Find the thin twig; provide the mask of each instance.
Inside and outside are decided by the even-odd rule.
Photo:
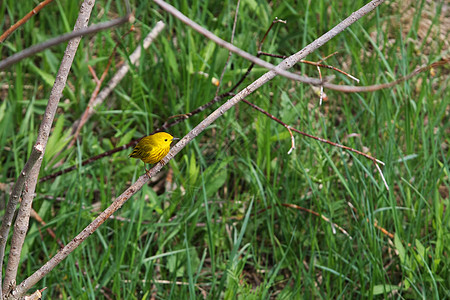
[[[91,34],[126,23],[132,21],[134,17],[130,15],[109,21],[97,24],[59,36],[42,43],[32,46],[9,57],[5,59],[0,61],[0,70],[3,70],[19,61],[58,44],[86,35]]]
[[[232,53],[233,52],[229,51],[227,60],[222,71],[218,84],[215,95],[215,97],[217,97],[219,92],[222,81],[228,65],[232,55]],[[239,12],[240,0],[238,0],[237,3],[236,7],[235,14],[232,31],[230,42],[232,44],[233,44],[235,33],[236,26],[237,22],[238,12]]]
[[[261,52],[262,48],[262,46],[264,42],[272,28],[275,24],[280,23],[286,24],[286,22],[287,21],[278,19],[278,17],[275,17],[271,24],[265,33],[262,39],[258,48],[258,55]]]
[[[329,58],[336,55],[337,54],[339,53],[336,51],[319,60],[318,63],[320,63],[327,60]]]
[[[234,46],[218,37],[209,31],[188,18],[169,4],[161,0],[155,0],[155,2],[167,11],[198,32],[223,47],[256,64],[268,69],[272,72],[290,79],[317,86],[323,85],[326,88],[343,92],[368,92],[391,87],[396,85],[401,82],[407,80],[421,72],[422,72],[433,66],[439,66],[449,63],[449,59],[443,59],[431,66],[419,68],[410,74],[395,81],[385,84],[359,87],[355,86],[333,84],[316,78],[312,78],[295,74],[290,72],[284,71],[302,60],[297,57],[303,58],[311,53],[310,48],[306,47],[288,58],[275,67],[275,66],[256,57]],[[386,0],[373,0],[341,22],[325,34],[310,44],[315,49],[319,48],[343,30],[361,18],[370,11],[384,2]]]
[[[433,63],[429,65],[416,68],[413,72],[394,81],[387,83],[374,85],[364,86],[358,86],[338,85],[326,82],[324,83],[324,87],[334,90],[347,93],[367,92],[371,92],[383,89],[391,88],[392,87],[415,76],[420,73],[424,72],[432,68],[439,67],[443,66],[450,63],[450,58],[442,58],[441,60]]]
[[[359,79],[351,75],[340,69],[333,66],[323,64],[319,63],[332,55],[334,55],[338,52],[336,52],[327,56],[326,58],[322,59],[318,62],[314,62],[306,60],[301,60],[300,63],[302,63],[333,70],[338,72],[346,76],[359,83],[360,81]],[[282,55],[272,54],[264,52],[258,52],[258,54],[271,57],[280,58],[284,59],[288,57],[284,55]]]
[[[45,0],[40,3],[34,8],[26,15],[20,20],[13,25],[3,33],[0,37],[0,43],[3,43],[6,38],[18,28],[27,22],[31,17],[35,15],[42,9],[47,5],[54,1],[52,0]]]
[[[133,195],[141,189],[144,184],[147,184],[151,177],[160,171],[165,164],[166,164],[192,140],[202,132],[218,118],[244,98],[275,77],[277,73],[273,71],[269,71],[240,92],[213,112],[201,122],[176,144],[171,149],[166,157],[164,158],[151,169],[143,175],[131,186],[126,190],[103,212],[78,235],[38,270],[16,287],[13,291],[14,297],[20,297],[30,288],[47,274],[85,240]],[[330,31],[307,46],[299,52],[278,65],[276,69],[280,70],[291,67],[309,53],[315,50],[322,45],[368,13],[376,8],[382,1],[376,1],[374,0],[357,11],[336,26]],[[155,0],[158,4],[166,9],[170,6],[170,13],[176,12],[177,19],[181,15],[183,19],[188,19],[174,8],[161,0]]]
[[[119,44],[123,40],[125,36],[134,31],[134,25],[126,33],[121,36],[120,40],[116,42],[116,44],[111,53],[109,57],[107,65],[99,80],[91,66],[89,66],[89,69],[93,75],[94,79],[96,83],[96,86],[92,94],[86,109],[83,114],[79,121],[74,123],[74,127],[72,129],[73,134],[72,139],[66,148],[68,149],[72,148],[76,141],[80,133],[81,129],[88,119],[89,113],[89,108],[91,108],[100,90],[102,84],[107,75],[117,48]]]
[[[302,207],[294,204],[283,203],[280,205],[287,207],[305,211],[309,213],[320,217],[327,222],[331,224],[333,231],[335,234],[335,229],[333,228],[337,228],[345,235],[351,240],[353,239],[346,230],[330,220],[330,219],[321,214],[307,208]]]
[[[291,129],[292,129],[291,126],[290,126],[286,124],[285,127],[288,131],[291,137],[291,147],[287,153],[289,155],[291,154],[294,149],[295,151],[295,139]]]
[[[365,157],[371,160],[372,161],[385,165],[384,162],[381,161],[367,154],[360,151],[347,146],[342,145],[325,139],[308,134],[292,127],[288,125],[276,117],[254,104],[250,102],[245,99],[241,100],[250,106],[254,109],[264,114],[273,120],[277,122],[287,128],[289,127],[289,129],[307,137],[317,140],[321,142],[329,144],[333,146],[337,147],[356,153]]]
[[[90,101],[85,111],[82,116],[78,120],[74,122],[75,133],[79,132],[81,128],[94,113],[96,107],[102,104],[112,91],[120,82],[123,79],[130,69],[130,65],[128,63],[124,63],[110,80],[106,86],[102,89],[94,99],[95,100]],[[158,21],[155,25],[151,32],[145,37],[142,44],[146,50],[163,29],[165,26],[164,22]],[[142,48],[140,44],[130,56],[129,60],[132,65],[137,65],[142,52]]]
[[[275,18],[265,33],[258,47],[258,51],[256,57],[258,57],[259,58],[262,47],[265,40],[268,35],[268,34],[275,24],[279,23],[283,23],[286,24],[286,21]],[[246,72],[241,78],[230,90],[230,91],[234,91],[248,76],[255,65],[254,63],[251,63]]]
[[[81,39],[79,36],[69,41],[53,86],[40,128],[35,146],[37,148],[42,149],[41,155],[30,171],[30,175],[25,181],[25,187],[22,200],[16,220],[15,227],[11,241],[11,247],[3,285],[3,295],[8,295],[10,290],[15,287],[15,282],[20,260],[20,256],[26,233],[28,229],[30,214],[40,168],[55,114],[60,99],[77,49]],[[75,32],[80,29],[87,27],[91,12],[95,2],[86,0],[81,4],[81,8],[74,29]],[[16,297],[15,293],[10,296]]]

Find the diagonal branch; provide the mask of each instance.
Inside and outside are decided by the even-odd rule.
[[[225,41],[214,34],[188,18],[172,6],[161,0],[153,0],[159,5],[184,23],[220,46],[227,49],[251,62],[268,69],[275,73],[290,79],[317,86],[322,86],[333,90],[350,93],[353,92],[368,92],[388,88],[396,85],[430,68],[444,65],[450,63],[449,59],[444,59],[429,66],[422,67],[417,69],[408,75],[392,82],[385,84],[366,86],[337,85],[318,79],[299,75],[286,71],[294,65],[302,60],[297,57],[305,57],[324,44],[355,22],[384,2],[386,0],[373,0],[351,15],[305,48],[286,59],[277,66],[271,64],[256,57]]]
[[[280,72],[292,66],[307,55],[315,50],[366,14],[375,9],[375,8],[384,1],[374,0],[357,11],[336,26],[331,30],[297,53],[285,60],[273,70],[268,72],[259,78],[221,106],[212,113],[201,122],[176,144],[162,161],[158,163],[147,173],[138,178],[136,182],[126,190],[103,212],[91,223],[84,229],[70,242],[37,271],[17,286],[13,291],[15,296],[21,296],[54,268],[85,240],[133,195],[139,191],[150,179],[153,176],[192,140],[202,132],[219,117],[247,96],[272,79]],[[187,18],[174,8],[161,0],[157,0],[156,2],[164,8],[170,7],[170,13],[177,12],[177,17]]]
[[[241,91],[211,114],[198,125],[187,135],[178,142],[170,151],[164,160],[165,163],[174,157],[190,141],[203,131],[208,126],[229,109],[257,89],[272,79],[278,74],[283,75],[287,74],[285,70],[292,67],[306,56],[314,51],[361,18],[373,10],[379,5],[385,1],[382,0],[373,0],[352,14],[329,31],[298,52],[282,61],[279,65],[274,68],[269,67],[271,70],[259,78]],[[154,0],[157,4],[183,22],[220,45],[227,45],[227,49],[246,58],[250,57],[251,61],[263,66],[267,67],[266,62],[254,57],[246,52],[228,43],[214,35],[196,23],[186,17],[172,6],[161,0]],[[311,78],[304,78],[311,83],[316,82],[321,80],[311,80]],[[162,164],[157,164],[150,172],[158,168]],[[291,78],[292,75],[299,76],[288,72],[287,77]]]
[[[305,48],[286,59],[277,66],[275,66],[252,55],[218,37],[209,31],[185,16],[173,6],[161,0],[154,0],[158,5],[181,21],[217,44],[246,59],[258,65],[266,68],[277,74],[281,75],[287,78],[309,84],[316,85],[322,85],[329,88],[328,83],[316,78],[312,78],[299,75],[286,71],[301,60],[299,57],[304,58],[315,50],[317,49],[358,20],[384,2],[384,0],[372,0],[372,1],[353,13],[348,17],[333,28]]]
[[[48,104],[40,127],[36,143],[34,148],[40,151],[37,161],[33,165],[24,183],[25,187],[22,200],[16,220],[14,232],[11,241],[11,247],[3,285],[3,295],[9,294],[10,289],[15,288],[15,281],[20,260],[20,256],[26,233],[28,229],[30,214],[38,176],[50,132],[57,107],[67,80],[68,75],[77,49],[81,39],[81,36],[69,41],[65,52],[49,98]],[[74,31],[87,27],[92,9],[96,1],[90,1],[86,0],[81,6],[80,12],[74,28]],[[1,261],[4,257],[0,257]]]

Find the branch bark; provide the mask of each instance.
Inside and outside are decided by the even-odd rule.
[[[316,78],[307,77],[299,75],[286,71],[300,61],[299,57],[303,58],[310,54],[315,50],[322,46],[332,38],[360,19],[385,1],[386,0],[373,0],[358,10],[353,13],[348,17],[322,36],[306,47],[298,52],[282,61],[279,65],[275,66],[248,53],[218,37],[214,34],[188,18],[171,5],[161,0],[154,0],[158,5],[181,21],[220,46],[225,48],[234,53],[260,66],[267,68],[273,73],[269,76],[281,75],[287,78],[309,84],[318,86],[323,85],[324,87],[336,90],[341,86],[328,83]],[[354,87],[352,86],[343,86],[346,87]]]
[[[40,168],[57,107],[67,80],[68,75],[77,49],[81,39],[80,36],[69,41],[66,49],[57,75],[50,95],[48,104],[39,131],[36,143],[34,148],[40,150],[40,154],[36,162],[31,169],[28,178],[25,179],[25,186],[22,203],[19,209],[11,242],[11,247],[3,285],[3,294],[8,294],[11,289],[15,287],[15,280],[20,260],[20,255],[28,227],[32,204]],[[74,31],[87,27],[92,9],[96,1],[85,0],[81,6],[80,12],[74,28]],[[13,292],[12,297],[16,296]]]
[[[373,10],[384,1],[381,0],[374,0],[357,11],[340,23],[330,31],[310,44],[300,51],[285,60],[274,69],[268,72],[255,81],[221,106],[201,122],[175,145],[164,159],[153,167],[149,172],[139,177],[137,181],[120,195],[113,203],[71,241],[36,272],[26,279],[13,290],[14,295],[18,297],[22,295],[55,267],[85,240],[133,195],[139,191],[144,184],[148,183],[149,179],[153,176],[192,140],[202,132],[218,118],[244,98],[282,72],[286,69],[291,67],[300,60],[310,53],[315,50],[366,14]],[[162,1],[158,0],[156,2],[165,8],[170,6],[170,12],[177,11],[177,17],[188,19],[173,7]]]
[[[29,159],[25,165],[12,189],[6,209],[5,214],[2,221],[2,225],[0,231],[0,282],[3,277],[2,273],[3,267],[3,262],[7,240],[17,204],[19,203],[19,199],[22,193],[26,180],[29,176],[32,169],[42,154],[42,148],[34,146],[31,154]],[[0,287],[0,300],[2,297],[3,290]]]

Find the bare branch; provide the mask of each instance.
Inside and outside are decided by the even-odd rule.
[[[272,73],[278,74],[290,79],[313,85],[320,85],[322,84],[329,89],[328,83],[318,79],[302,76],[286,71],[302,59],[323,45],[338,34],[384,2],[386,0],[373,0],[352,14],[329,31],[300,51],[286,59],[277,66],[275,66],[252,55],[229,43],[218,37],[214,34],[188,18],[171,5],[161,0],[155,0],[155,2],[165,10],[170,13],[184,23],[214,42],[223,47],[256,64],[271,70]]]
[[[36,149],[41,150],[40,155],[36,162],[31,169],[28,178],[25,179],[25,186],[22,203],[19,209],[11,242],[11,247],[3,285],[3,295],[9,294],[10,289],[14,288],[22,247],[28,227],[32,204],[40,168],[55,114],[60,99],[77,49],[81,39],[80,36],[69,41],[51,92],[46,110],[39,131],[35,147]],[[81,6],[80,12],[74,28],[75,31],[79,29],[87,27],[90,15],[95,2],[86,0]]]
[[[31,171],[34,166],[42,154],[43,148],[34,146],[31,154],[12,189],[3,219],[0,231],[0,281],[2,277],[3,263],[5,251],[7,240],[14,215],[15,211],[24,187],[26,179],[28,178]],[[2,295],[2,290],[0,287],[0,300]]]

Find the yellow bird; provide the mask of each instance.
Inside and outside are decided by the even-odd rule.
[[[134,148],[132,152],[129,157],[141,159],[144,163],[145,168],[145,163],[154,164],[160,161],[167,155],[170,150],[171,143],[179,138],[175,138],[171,135],[165,132],[159,132],[142,138]],[[147,173],[149,171],[146,169]]]

